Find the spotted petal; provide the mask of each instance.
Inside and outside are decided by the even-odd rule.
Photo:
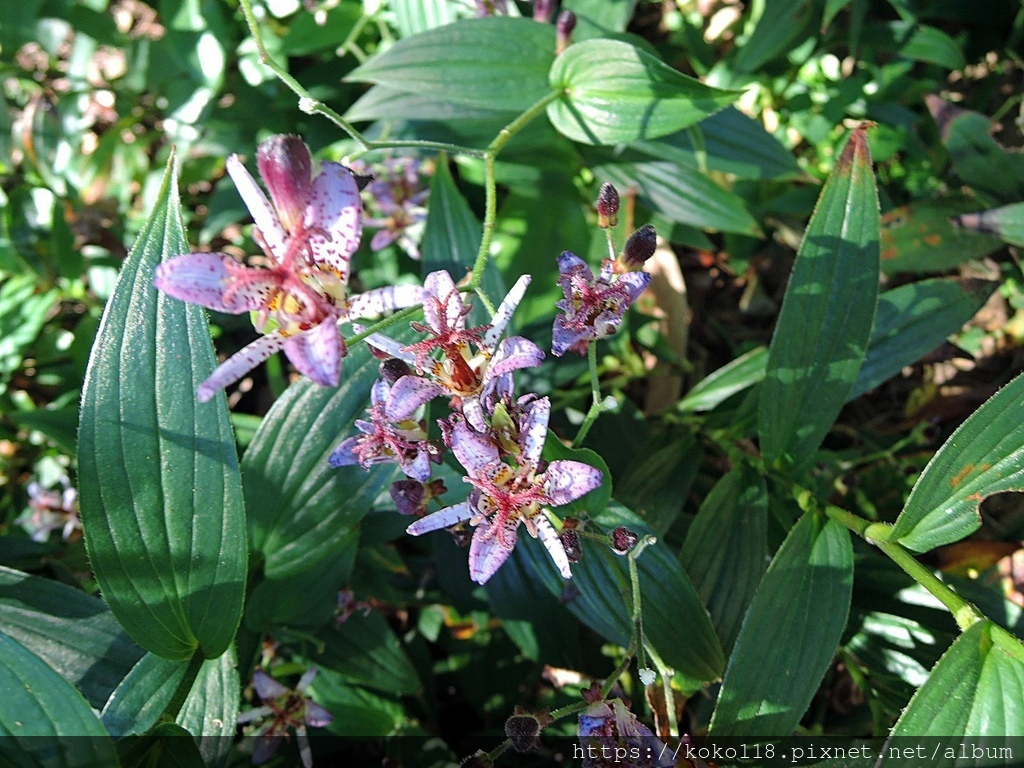
[[[416,363],[416,356],[406,351],[404,345],[379,333],[372,333],[364,339],[367,344],[384,353],[389,357],[393,357],[411,364]],[[362,327],[357,324],[353,324],[353,329],[358,333],[362,332]]]
[[[400,460],[400,467],[402,471],[407,477],[424,483],[430,479],[432,472],[430,464],[430,453],[426,450],[421,448],[416,451],[415,457],[411,461],[405,460]]]
[[[307,230],[320,233],[311,235],[309,249],[312,262],[335,272],[344,280],[347,275],[350,258],[358,248],[361,235],[361,203],[357,184],[351,171],[338,163],[323,162],[321,172],[313,181],[310,188],[309,201],[304,222]]]
[[[287,231],[294,234],[302,221],[309,197],[312,164],[309,149],[299,137],[287,135],[276,135],[258,145],[256,156],[259,172],[269,192],[280,221]]]
[[[315,327],[287,338],[284,344],[285,351],[289,359],[302,374],[321,386],[337,386],[340,378],[341,359],[345,355],[344,344],[333,318],[328,317]]]
[[[271,270],[245,268],[229,256],[215,253],[193,253],[172,258],[158,265],[155,273],[154,284],[156,288],[175,298],[214,310],[231,314],[238,314],[259,309],[268,297],[280,287]],[[233,274],[229,267],[234,266]]]
[[[315,727],[328,727],[333,721],[333,717],[331,713],[315,702],[311,701],[307,701],[305,707],[304,720],[307,725]]]
[[[257,694],[262,701],[273,700],[288,694],[290,690],[269,675],[261,669],[257,669],[254,673],[253,678],[253,684]]]
[[[476,512],[468,500],[458,504],[447,507],[417,520],[407,528],[407,533],[416,536],[433,531],[451,527],[459,523],[470,519]]]
[[[285,338],[277,331],[258,338],[220,365],[197,389],[197,399],[201,402],[207,402],[220,390],[237,380],[285,346]]]
[[[409,307],[423,302],[424,296],[424,288],[414,285],[386,286],[385,287],[368,291],[350,298],[348,304],[348,315],[353,318],[373,317],[388,311]]]
[[[359,464],[359,458],[355,452],[355,449],[361,438],[360,434],[348,438],[338,445],[330,455],[328,460],[331,467],[353,466]]]
[[[524,459],[535,466],[540,460],[546,438],[551,406],[549,398],[545,397],[534,401],[527,406],[527,413],[523,427],[520,434],[520,441]]]
[[[585,261],[570,251],[564,251],[557,259],[557,265],[560,275],[559,281],[561,284],[563,276],[575,273],[580,275],[585,278],[588,283],[594,283],[594,278],[593,273]]]
[[[484,378],[489,381],[515,370],[533,367],[542,364],[544,357],[544,352],[534,343],[522,337],[517,336],[502,340],[492,360],[488,366]]]
[[[624,273],[617,278],[616,283],[627,287],[629,296],[629,303],[631,304],[635,302],[650,283],[652,278],[650,274],[640,271]]]
[[[447,328],[464,328],[465,324],[464,305],[461,295],[448,272],[441,270],[430,273],[423,282],[426,295],[423,302],[424,318],[428,326],[437,333],[442,333]]]
[[[256,228],[260,233],[270,253],[279,261],[284,257],[286,234],[269,200],[237,155],[231,155],[226,162],[227,170],[254,221]]]
[[[504,563],[510,555],[517,539],[517,528],[510,527],[503,531],[507,547],[502,545],[497,536],[486,536],[488,526],[482,525],[476,529],[471,544],[469,558],[470,579],[479,584],[485,584]]]
[[[470,474],[475,476],[485,466],[499,459],[498,450],[494,444],[473,430],[463,421],[458,421],[452,430],[451,445],[452,450],[459,462]]]
[[[484,334],[483,345],[487,350],[493,350],[509,324],[512,315],[518,305],[521,301],[532,279],[530,275],[522,275],[505,297],[495,312],[490,329]]]
[[[385,408],[385,413],[390,420],[399,421],[409,418],[419,407],[434,398],[445,394],[447,390],[435,383],[417,376],[407,375],[399,379],[392,387]]]
[[[538,537],[544,545],[563,578],[569,579],[572,575],[567,554],[561,540],[546,516],[542,513],[533,521]]]
[[[558,314],[554,321],[552,337],[552,352],[556,357],[560,357],[567,351],[574,348],[581,342],[586,342],[595,338],[596,334],[593,328],[586,326],[579,329],[573,329],[568,324],[567,319],[564,315]],[[575,349],[582,355],[586,354],[586,347]]]
[[[601,471],[587,464],[571,460],[559,460],[550,463],[545,473],[544,492],[551,500],[554,507],[566,504],[582,496],[600,486],[603,480],[603,475]]]

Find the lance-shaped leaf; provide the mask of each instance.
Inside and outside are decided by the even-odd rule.
[[[765,462],[779,466],[801,466],[811,459],[844,404],[854,384],[866,352],[876,308],[879,273],[879,208],[865,129],[859,127],[852,134],[818,200],[795,263],[770,348],[765,380],[762,385],[758,412],[760,445]]]
[[[705,499],[687,534],[680,557],[711,617],[712,621],[725,650],[731,649],[739,632],[743,618],[768,564],[767,527],[768,498],[764,477],[745,465],[739,465],[719,480]]]
[[[0,713],[0,741],[4,764],[66,768],[115,768],[119,765],[115,748],[103,726],[79,692],[41,660],[16,641],[0,633]]]
[[[344,77],[347,81],[373,82],[395,90],[426,95],[444,102],[498,110],[526,110],[548,93],[547,74],[554,56],[555,32],[553,25],[538,24],[526,18],[489,17],[478,19],[468,19],[432,29],[399,41],[383,53],[373,57]]]
[[[979,505],[985,497],[1005,491],[1024,491],[1024,375],[1020,375],[986,402],[959,427],[930,461],[919,478],[891,533],[891,537],[910,549],[921,552],[962,539],[980,526]]]
[[[103,316],[86,374],[82,401],[78,451],[81,512],[89,558],[104,597],[123,626],[142,647],[169,659],[186,659],[198,645],[206,657],[218,657],[230,644],[241,615],[246,566],[244,514],[236,452],[224,398],[200,405],[193,394],[212,371],[215,361],[204,310],[155,291],[153,273],[160,260],[189,251],[181,223],[172,158],[164,178],[156,206],[123,267]]]
[[[808,513],[797,523],[776,554],[760,584],[747,613],[729,661],[710,728],[711,736],[788,736],[799,723],[832,660],[846,622],[850,604],[853,575],[853,551],[848,532],[840,525]]]
[[[1024,247],[1024,203],[1017,203],[994,209],[973,213],[962,214],[954,218],[954,223],[967,229],[991,235],[1000,239],[1006,243],[1020,247]]]
[[[938,662],[921,688],[916,692],[892,731],[889,746],[911,746],[915,739],[902,737],[947,737],[928,740],[927,764],[936,766],[969,765],[1009,765],[1015,762],[1004,758],[1014,756],[1024,732],[1024,649],[1019,640],[986,619],[974,624],[960,636]],[[884,748],[878,765],[887,767],[921,765],[921,754],[912,761],[911,752]],[[984,742],[966,745],[966,759],[961,759],[961,742],[964,737],[984,738]],[[981,756],[971,753],[975,745],[985,750]],[[984,758],[1003,757],[999,761]]]
[[[701,411],[714,409],[718,405],[733,395],[763,380],[768,357],[768,350],[764,347],[757,347],[711,373],[697,384],[679,403],[677,409],[684,411]]]
[[[359,466],[332,468],[327,459],[341,441],[357,432],[353,420],[363,417],[380,361],[371,356],[365,344],[354,345],[344,363],[340,388],[324,388],[304,379],[289,387],[269,411],[245,453],[242,462],[244,489],[249,515],[251,548],[265,557],[265,571],[269,578],[282,579],[302,572],[335,553],[394,477],[395,465],[380,465],[367,472]],[[400,332],[389,335],[400,339]]]
[[[76,687],[93,707],[100,707],[144,652],[125,633],[107,607],[99,600],[67,585],[0,567],[0,630],[23,645]]]
[[[576,141],[593,145],[621,143],[664,136],[692,125],[736,100],[742,92],[716,89],[680,73],[655,57],[626,42],[606,39],[592,39],[571,46],[555,60],[550,73],[550,86],[562,95],[547,107],[549,119],[561,133]]]

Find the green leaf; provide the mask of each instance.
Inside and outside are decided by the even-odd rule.
[[[82,692],[92,706],[100,707],[142,654],[142,650],[130,640],[103,602],[78,590],[60,583],[0,567],[0,630],[42,659],[59,674]]]
[[[726,662],[708,614],[679,561],[663,542],[659,541],[644,550],[637,561],[645,636],[667,665],[691,680],[708,681],[720,676]],[[566,604],[569,610],[586,625],[607,639],[622,646],[628,646],[632,635],[630,592],[627,559],[613,553],[609,546],[581,538],[583,556],[580,562],[572,565],[573,577],[570,584],[561,578],[541,544],[527,536],[522,536],[512,556],[525,558],[531,569],[553,594],[562,596],[564,588],[570,587],[572,596]],[[619,526],[625,526],[640,536],[653,535],[652,530],[641,519],[614,501],[592,522],[606,533]],[[679,617],[686,617],[686,636],[680,636]]]
[[[1020,202],[1024,197],[1024,156],[1019,152],[1006,150],[991,135],[992,121],[984,115],[964,110],[935,96],[927,96],[926,102],[938,125],[945,145],[949,153],[955,173],[976,191],[990,197],[997,202],[1007,204]]]
[[[899,373],[903,367],[914,362],[940,345],[946,338],[959,330],[985,303],[998,284],[993,282],[933,279],[905,285],[882,293],[879,299],[874,325],[868,351],[853,388],[847,399],[851,400]]]
[[[341,539],[353,531],[394,476],[394,467],[385,464],[368,472],[357,466],[332,469],[327,457],[344,438],[355,433],[354,419],[361,418],[369,400],[369,391],[377,375],[379,362],[369,354],[366,344],[360,344],[351,349],[343,364],[342,381],[338,388],[324,388],[304,379],[289,387],[269,411],[242,459],[242,473],[250,526],[251,548],[264,556],[266,576],[277,580],[300,573],[333,555]]]
[[[757,347],[711,373],[692,388],[676,407],[683,411],[702,411],[711,410],[733,395],[763,380],[768,358],[768,350],[764,347]]]
[[[592,39],[572,45],[556,59],[550,73],[550,86],[561,94],[558,100],[547,105],[548,116],[557,129],[572,140],[587,144],[612,144],[659,137],[670,134],[694,124],[736,100],[741,93],[713,88],[680,73],[653,56],[628,43],[605,39]]]
[[[11,276],[0,287],[0,373],[5,379],[21,365],[23,355],[43,327],[50,312],[58,298],[58,293],[54,291],[36,294],[36,277],[29,274]]]
[[[1024,203],[1017,203],[995,209],[973,213],[960,214],[953,219],[955,224],[973,231],[987,234],[1000,239],[1007,244],[1024,247]]]
[[[570,10],[576,15],[578,20],[586,20],[605,32],[625,32],[634,11],[637,0],[614,0],[610,2],[606,0],[564,0],[560,6],[560,10]],[[578,27],[573,36],[580,40]]]
[[[1004,491],[1024,491],[1024,421],[1019,416],[1024,399],[1024,373],[1009,383],[985,403],[960,426],[933,457],[919,478],[891,533],[892,539],[917,552],[923,552],[962,539],[980,526],[979,507],[984,498]]]
[[[952,70],[962,69],[965,65],[964,56],[957,41],[937,28],[908,21],[894,21],[883,24],[868,25],[864,30],[863,41],[889,53],[895,52],[905,58],[934,64]]]
[[[823,521],[812,513],[806,513],[794,527],[774,557],[755,594],[730,657],[710,727],[710,736],[779,737],[790,735],[800,721],[831,662],[841,636],[849,610],[853,576],[853,551],[848,532],[835,521]]]
[[[888,275],[903,272],[939,272],[946,271],[967,261],[985,256],[1001,247],[998,239],[989,234],[976,232],[954,226],[950,219],[960,213],[962,218],[973,214],[961,214],[967,204],[961,200],[945,200],[922,201],[887,212],[881,219],[881,250],[882,268]]]
[[[459,142],[483,148],[498,131],[516,117],[516,112],[503,109],[486,108],[453,101],[425,92],[408,92],[386,85],[374,85],[345,112],[345,118],[353,122],[381,120],[397,121],[402,120],[419,121],[458,122],[458,125],[443,126],[448,131],[463,127],[469,121],[488,121],[487,140]]]
[[[866,352],[877,304],[879,269],[879,208],[865,130],[855,129],[820,196],[799,251],[771,343],[765,380],[762,384],[758,415],[760,443],[765,462],[777,466],[802,465],[811,459],[850,394]]]
[[[946,747],[959,752],[959,739],[963,737],[996,737],[985,742],[985,747],[996,748],[1019,743],[1014,737],[1024,736],[1024,649],[1019,641],[1003,629],[986,620],[975,623],[958,638],[938,662],[925,683],[915,694],[892,731],[891,737],[950,737],[939,753],[944,759],[928,761],[936,766],[977,764],[950,759]],[[878,763],[885,766],[920,765],[920,760],[912,761],[888,757]],[[1004,745],[994,738],[1008,739]]]
[[[573,448],[565,446],[554,432],[549,429],[542,453],[543,461],[550,462],[558,460],[568,460],[577,461],[594,467],[603,473],[601,485],[574,501],[557,508],[559,516],[569,515],[585,511],[592,516],[600,514],[610,502],[612,494],[612,478],[607,465],[601,456],[592,450],[584,448]]]
[[[717,482],[705,499],[688,531],[680,556],[682,562],[709,613],[724,649],[728,652],[733,646],[748,606],[768,565],[767,528],[768,497],[764,477],[744,463],[736,467]]]
[[[382,737],[396,735],[407,717],[400,702],[377,695],[363,688],[354,686],[343,676],[327,668],[320,670],[312,682],[309,689],[316,701],[333,715],[333,720],[327,730],[335,736],[352,737]]]
[[[390,5],[395,15],[395,25],[399,32],[400,37],[407,38],[422,32],[451,23],[456,20],[455,7],[446,0],[392,0]]]
[[[183,679],[188,666],[188,661],[172,661],[148,652],[131,670],[107,701],[101,713],[103,724],[112,736],[119,738],[128,735],[142,735],[154,726]]]
[[[417,673],[394,632],[379,612],[373,611],[365,615],[357,611],[341,624],[317,632],[317,649],[308,657],[316,666],[333,670],[347,681],[394,694],[412,695],[420,690],[421,684]]]
[[[698,169],[669,162],[653,161],[629,162],[611,158],[604,154],[593,154],[593,172],[600,182],[609,181],[621,190],[637,188],[641,201],[674,222],[692,225],[701,229],[759,236],[761,231],[757,223],[747,211],[742,198],[722,188]]]
[[[491,109],[521,111],[533,105],[548,93],[547,74],[554,58],[555,26],[540,24],[524,18],[488,17],[479,19],[467,19],[432,29],[402,40],[349,73],[344,80],[377,83],[396,90],[424,95],[447,102]]]
[[[122,270],[101,322],[84,383],[78,450],[81,513],[90,561],[104,597],[123,626],[142,647],[170,659],[186,659],[198,645],[206,657],[219,657],[231,642],[241,614],[246,568],[244,513],[236,453],[224,398],[200,405],[192,394],[212,371],[215,361],[204,310],[158,293],[152,285],[154,269],[161,259],[189,251],[181,222],[172,157],[156,205]]]
[[[706,170],[732,174],[739,178],[754,179],[796,177],[800,175],[800,170],[793,155],[757,121],[745,115],[734,107],[728,107],[702,120],[699,125],[654,140],[631,142],[630,147],[658,159],[697,168],[706,166]]]
[[[113,744],[104,728],[81,694],[40,659],[7,635],[0,633],[0,690],[4,691],[0,703],[0,738],[3,742],[4,758],[20,765],[69,768],[115,768],[119,765]]]
[[[740,73],[754,73],[777,56],[792,49],[797,38],[804,30],[809,19],[809,14],[817,9],[817,4],[807,3],[803,0],[764,0],[762,13],[756,21],[756,25],[743,44],[738,47],[733,69]]]

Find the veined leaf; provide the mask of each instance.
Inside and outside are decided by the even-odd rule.
[[[980,258],[1000,248],[999,241],[989,233],[972,231],[954,226],[950,218],[964,210],[969,202],[957,200],[925,200],[889,211],[881,217],[881,249],[882,269],[888,274],[907,272],[917,273],[942,272],[972,259]],[[962,214],[966,217],[978,214]]]
[[[0,632],[0,690],[4,691],[0,703],[0,737],[5,764],[36,766],[59,768],[115,768],[119,765],[116,751],[106,731],[81,694],[45,663],[14,640]]]
[[[797,727],[835,653],[848,615],[853,579],[853,551],[848,532],[839,524],[807,512],[795,526],[774,557],[755,594],[730,657],[710,727],[710,736],[788,736]]]
[[[678,405],[679,410],[688,411],[699,411],[710,410],[733,395],[763,380],[768,358],[768,350],[764,347],[757,347],[711,373],[691,389]]]
[[[891,533],[892,539],[917,552],[922,552],[962,539],[980,526],[979,506],[985,497],[1005,491],[1024,491],[1024,420],[1021,416],[1024,399],[1024,375],[1020,375],[986,402],[959,427],[930,461],[919,478]]]
[[[954,222],[964,228],[996,237],[1006,243],[1020,247],[1024,247],[1024,203],[1017,203],[990,210],[963,214],[954,218]]]
[[[241,615],[246,568],[243,503],[235,446],[223,397],[201,405],[193,396],[199,384],[211,374],[215,361],[204,311],[155,291],[152,274],[161,259],[189,251],[181,221],[172,159],[164,178],[158,202],[123,268],[103,316],[84,382],[78,450],[81,513],[90,560],[102,593],[118,620],[138,643],[152,652],[170,659],[188,659],[198,645],[206,657],[218,657],[229,646]]]
[[[628,43],[606,39],[592,39],[572,45],[556,59],[550,73],[551,87],[561,93],[560,98],[547,107],[548,116],[557,129],[572,140],[588,144],[612,144],[664,136],[692,125],[736,100],[741,93],[713,88],[680,73],[655,57]]]
[[[865,128],[854,130],[819,198],[796,259],[770,347],[765,380],[761,387],[758,416],[761,451],[767,464],[799,467],[811,459],[848,397],[865,356],[876,309],[879,273],[879,209]]]
[[[372,82],[409,93],[429,95],[442,101],[498,110],[526,110],[548,93],[547,74],[554,58],[555,32],[553,25],[539,24],[528,19],[504,17],[489,17],[478,19],[467,19],[432,29],[399,41],[383,53],[373,57],[344,77],[347,81]]]

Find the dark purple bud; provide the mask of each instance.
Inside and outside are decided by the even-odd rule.
[[[412,373],[412,371],[408,364],[397,358],[388,358],[381,363],[379,367],[379,374],[381,378],[388,382],[388,384],[393,385],[401,378]]]
[[[536,751],[540,748],[539,734],[544,726],[550,724],[552,720],[545,710],[535,715],[528,712],[521,707],[516,706],[513,715],[506,720],[505,731],[515,750],[521,753]]]
[[[626,268],[632,271],[639,270],[643,265],[655,252],[657,245],[657,234],[655,229],[652,225],[648,224],[635,231],[627,240],[622,255],[622,261]]]
[[[560,536],[561,542],[570,563],[579,563],[582,557],[582,552],[578,533],[573,529],[564,529]]]
[[[389,491],[399,513],[404,515],[415,516],[421,516],[426,512],[427,502],[427,494],[423,484],[419,481],[411,479],[403,479],[394,482],[390,487]]]
[[[312,162],[308,148],[299,137],[287,135],[276,135],[259,145],[256,155],[259,172],[268,190],[282,225],[287,232],[294,233],[301,226],[308,203],[312,174]]]
[[[350,170],[357,185],[358,191],[363,191],[376,177],[372,174],[360,174]]]
[[[572,43],[572,33],[575,28],[577,21],[576,15],[571,10],[564,10],[559,15],[556,22],[556,55],[561,53]]]
[[[602,229],[617,225],[618,220],[617,215],[620,201],[618,192],[614,186],[609,182],[605,182],[601,187],[597,200],[596,207],[599,218],[599,225]]]
[[[624,526],[621,526],[614,529],[611,533],[611,547],[616,554],[623,555],[627,554],[637,543],[639,539],[638,535]]]
[[[555,4],[553,0],[534,0],[533,7],[533,20],[543,23],[550,23],[552,19]]]

